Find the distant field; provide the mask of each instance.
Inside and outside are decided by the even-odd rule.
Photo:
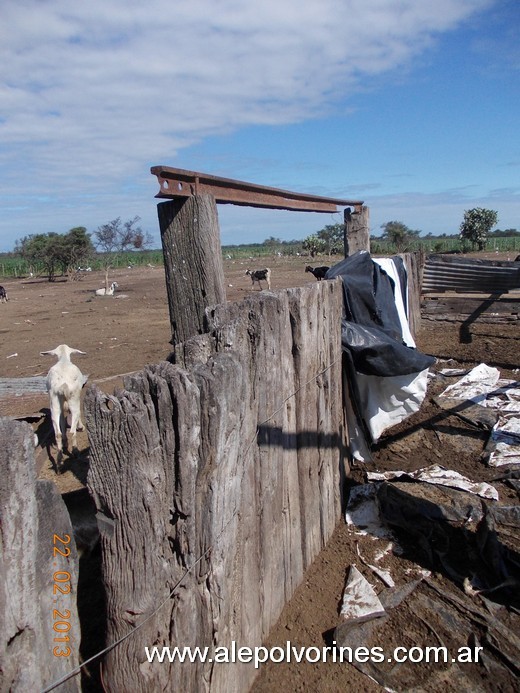
[[[223,258],[229,260],[246,260],[250,258],[266,258],[279,256],[288,257],[309,256],[297,241],[277,244],[255,244],[228,246],[222,246]],[[4,253],[0,258],[0,277],[15,278],[46,276],[44,266],[36,263],[31,265],[19,256]],[[161,249],[113,254],[111,265],[112,269],[123,269],[129,267],[157,266],[163,264],[163,254]],[[461,247],[457,238],[422,238],[412,242],[406,250],[412,252],[421,250],[426,253],[447,253],[460,251]],[[511,253],[515,255],[520,254],[520,237],[510,237],[506,238],[490,238],[480,256],[491,253]],[[395,245],[375,237],[371,241],[371,252],[375,255],[391,255],[399,252]],[[93,271],[103,270],[106,257],[102,254],[97,254],[81,265],[89,268]],[[325,262],[327,255],[321,255]],[[317,257],[312,262],[318,262]]]
[[[10,256],[0,256],[0,276],[17,278],[31,276],[36,277],[45,275],[44,266],[37,263],[30,264],[22,258],[18,256]],[[150,265],[163,265],[163,254],[161,249],[148,251],[120,253],[114,254],[110,265],[115,269],[130,267],[140,267]],[[81,263],[83,268],[90,267],[92,271],[104,270],[104,260],[105,256],[102,254],[99,254]]]

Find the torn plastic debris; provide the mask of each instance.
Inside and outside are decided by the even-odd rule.
[[[469,400],[482,404],[487,395],[494,389],[500,377],[500,373],[498,369],[490,367],[485,364],[479,364],[457,382],[447,387],[440,396]]]
[[[493,428],[486,450],[489,465],[495,467],[502,466],[506,464],[520,464],[520,381],[500,379],[500,373],[497,368],[492,368],[484,364],[480,364],[458,381],[444,390],[439,397],[450,397],[472,401],[499,413],[499,419]]]
[[[485,482],[473,482],[455,471],[446,469],[440,465],[431,465],[431,466],[419,469],[413,472],[399,471],[389,471],[382,473],[369,472],[367,475],[368,481],[386,481],[405,477],[422,482],[446,486],[475,494],[487,499],[498,500],[499,498],[498,492],[492,485]]]
[[[391,588],[395,587],[395,583],[389,570],[386,570],[378,566],[369,563],[368,560],[363,557],[360,551],[359,546],[356,541],[356,550],[359,557],[362,563],[366,566],[371,569],[374,574],[382,581],[385,586]],[[386,554],[379,554],[379,558],[375,558],[377,563]]]
[[[489,466],[496,467],[502,466],[508,464],[520,464],[520,418],[513,417],[509,418],[505,417],[501,417],[492,431],[489,447],[493,450],[489,456],[488,461]]]
[[[395,540],[395,536],[382,519],[376,499],[377,486],[380,484],[374,483],[360,485],[351,489],[349,499],[347,505],[345,518],[348,525],[356,534],[365,536],[369,535],[373,537]]]
[[[359,373],[356,374],[358,390],[365,421],[373,443],[380,439],[383,432],[419,411],[426,395],[428,383],[428,368],[418,373],[384,377]]]
[[[450,658],[448,662],[431,658],[416,664],[406,663],[398,664],[394,658],[352,658],[352,665],[383,687],[384,691],[443,691],[447,690],[470,691],[512,690],[518,689],[518,637],[512,628],[482,608],[467,596],[429,579],[406,584],[400,588],[384,590],[379,596],[386,613],[385,617],[364,622],[342,622],[334,630],[334,640],[339,647],[348,648],[353,651],[362,643],[367,649],[383,644],[385,635],[395,639],[396,632],[406,638],[405,631],[412,636],[411,644],[423,653],[449,651],[456,652],[456,648],[463,644],[472,647],[483,646],[483,653],[478,666],[468,666],[468,660]],[[461,650],[469,653],[468,646]]]
[[[351,565],[347,582],[344,592],[340,615],[349,620],[354,619],[368,619],[377,618],[385,615],[385,611],[377,595],[371,585],[360,572],[355,565]]]
[[[463,376],[467,374],[468,370],[467,369],[459,368],[444,368],[439,371],[440,374],[445,376],[448,377]]]

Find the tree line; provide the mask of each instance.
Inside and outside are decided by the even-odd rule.
[[[470,249],[480,251],[484,249],[492,228],[498,221],[498,215],[497,211],[481,208],[476,208],[464,211],[464,218],[460,225],[458,237],[462,251],[466,252]],[[339,223],[334,225],[328,225],[318,232],[307,237],[303,240],[302,248],[313,257],[318,254],[341,254],[343,247],[344,224]],[[421,231],[411,229],[400,221],[389,221],[382,225],[382,233],[380,239],[389,243],[399,252],[406,252],[421,236]],[[497,236],[502,235],[508,237],[520,235],[515,229],[509,229],[503,232],[495,232]],[[424,238],[434,238],[430,233]]]
[[[149,233],[145,233],[139,225],[140,218],[138,216],[123,222],[120,217],[100,226],[91,234],[82,226],[73,228],[65,234],[52,233],[28,235],[16,242],[14,253],[22,258],[30,267],[39,268],[48,276],[49,281],[54,281],[58,273],[74,278],[80,266],[96,254],[101,257],[105,275],[105,282],[108,283],[108,272],[118,254],[128,251],[143,250],[152,247],[153,239]],[[489,237],[509,237],[520,236],[516,229],[490,231],[498,222],[497,211],[481,208],[466,210],[457,235],[463,253],[471,249],[483,250]],[[282,241],[271,236],[263,242],[262,246],[283,248],[297,245],[313,257],[319,254],[337,255],[343,252],[344,223],[337,223],[324,228],[300,241]],[[382,234],[377,239],[388,243],[398,252],[406,252],[420,239],[437,238],[429,234],[422,236],[420,230],[413,230],[400,221],[389,221],[381,226]],[[443,233],[439,238],[453,238]]]
[[[96,253],[102,253],[104,258],[103,266],[108,277],[108,270],[113,262],[115,254],[131,250],[144,250],[152,245],[153,240],[150,234],[144,232],[139,225],[140,218],[137,216],[123,223],[119,217],[101,226],[90,235],[85,227],[76,227],[64,234],[51,232],[44,234],[32,234],[24,237],[16,242],[14,253],[24,259],[30,267],[42,268],[51,283],[59,273],[73,279],[79,267]]]

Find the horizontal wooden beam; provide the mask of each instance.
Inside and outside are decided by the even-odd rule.
[[[223,178],[207,174],[162,166],[155,166],[150,169],[152,174],[157,176],[160,189],[156,197],[170,199],[181,197],[188,197],[205,193],[213,195],[217,203],[228,203],[237,205],[298,211],[308,211],[334,213],[338,211],[337,207],[353,207],[355,212],[360,212],[363,205],[363,201],[353,201],[312,195],[288,191],[236,180]]]

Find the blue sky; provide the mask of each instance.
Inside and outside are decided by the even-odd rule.
[[[149,167],[167,165],[293,190],[362,201],[370,207],[371,232],[380,233],[382,224],[393,219],[425,233],[457,233],[465,209],[480,206],[498,210],[500,228],[520,228],[520,139],[519,135],[520,3],[516,0],[325,0],[265,0],[260,4],[234,0],[191,0],[188,4],[159,0],[91,0],[83,4],[60,0],[4,0],[0,16],[0,252],[13,249],[16,239],[32,233],[64,232],[85,225],[90,233],[113,218],[141,216],[141,225],[160,247],[155,195],[158,187]],[[287,240],[305,236],[341,219],[342,215],[266,211],[219,205],[222,243],[258,242],[272,235]]]

